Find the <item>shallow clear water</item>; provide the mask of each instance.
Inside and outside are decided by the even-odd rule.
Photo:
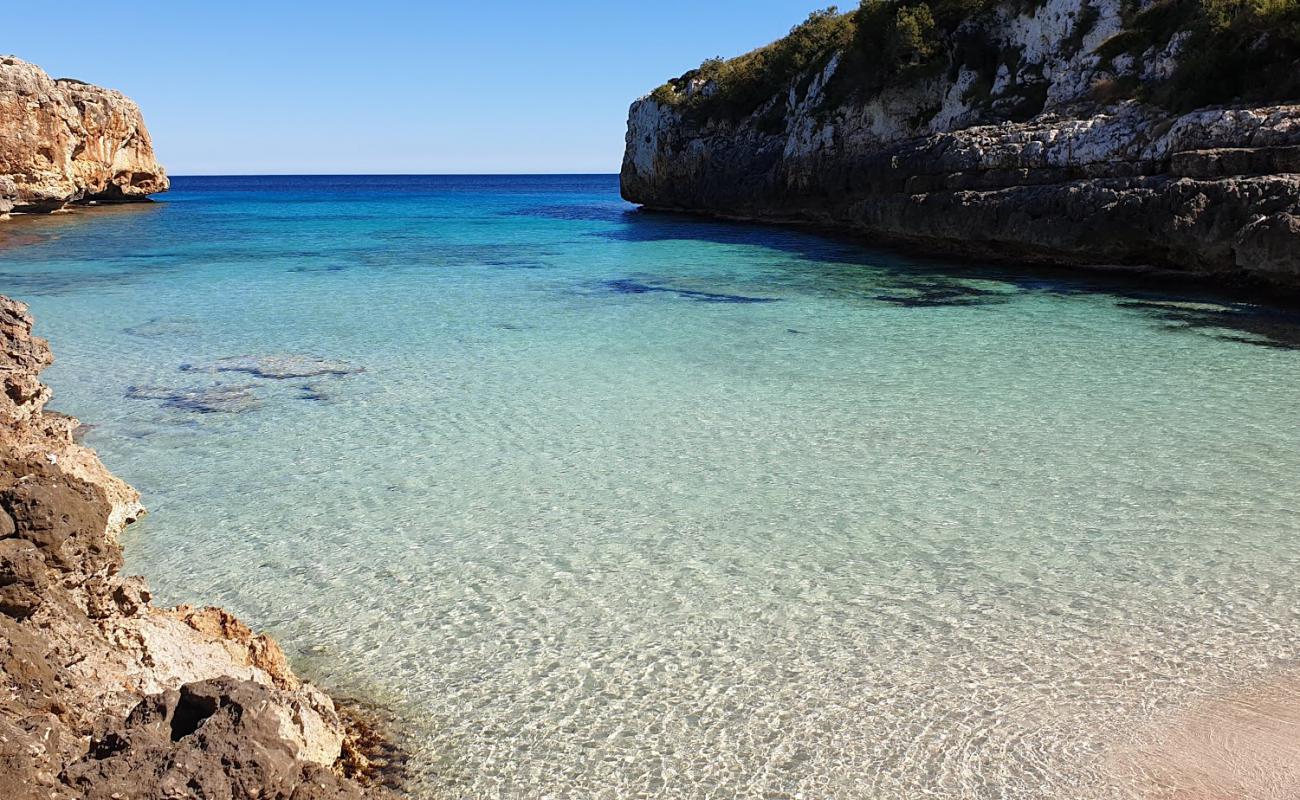
[[[86,441],[143,493],[152,515],[127,533],[128,568],[148,575],[162,602],[220,603],[279,637],[299,667],[334,689],[380,699],[406,720],[419,792],[450,797],[1078,798],[1122,796],[1126,780],[1114,761],[1151,719],[1291,666],[1300,654],[1300,496],[1300,326],[1291,314],[1067,275],[1014,279],[995,269],[914,259],[804,233],[644,214],[619,201],[614,177],[178,179],[165,203],[11,222],[0,235],[0,290],[31,303],[60,360],[47,374],[59,408],[93,423]],[[213,370],[217,358],[300,354],[361,367],[364,372],[284,379]],[[225,411],[197,410],[214,384],[227,387]]]

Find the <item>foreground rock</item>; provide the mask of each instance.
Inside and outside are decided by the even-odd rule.
[[[1169,11],[1170,3],[1125,4],[1114,0],[1050,0],[1038,3],[986,3],[983,11],[909,55],[918,62],[868,90],[853,91],[865,78],[844,78],[845,49],[830,52],[747,115],[710,112],[718,85],[702,67],[632,104],[621,180],[624,197],[653,209],[700,212],[736,218],[811,223],[959,254],[1069,264],[1150,266],[1210,277],[1217,281],[1300,288],[1300,106],[1274,102],[1210,107],[1179,113],[1150,101],[1141,87],[1160,86],[1175,76],[1193,33],[1168,29],[1144,51],[1132,43],[1154,25],[1149,18]]]
[[[139,107],[119,92],[68,79],[54,80],[38,67],[11,56],[0,56],[0,217],[10,212],[50,212],[75,203],[116,203],[146,201],[149,195],[166,191],[170,183],[156,159]]]
[[[328,696],[294,676],[279,646],[220,609],[155,608],[143,579],[121,576],[122,556],[116,535],[143,512],[137,493],[106,470],[93,452],[73,442],[74,419],[43,410],[51,392],[38,381],[38,373],[53,360],[45,341],[33,337],[25,306],[0,296],[0,602],[0,796],[7,798],[356,798],[378,793],[352,778],[376,766],[352,745],[372,733],[350,729]]]

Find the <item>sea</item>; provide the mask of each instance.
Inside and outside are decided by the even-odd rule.
[[[45,374],[57,409],[83,420],[85,442],[142,493],[150,514],[123,535],[129,572],[147,575],[159,604],[220,604],[281,641],[297,670],[334,693],[377,705],[393,716],[409,755],[409,790],[418,798],[1117,798],[1151,788],[1143,754],[1199,704],[1293,674],[1300,650],[1300,313],[1250,298],[1115,274],[916,256],[825,233],[649,212],[620,200],[616,175],[178,177],[159,202],[13,220],[0,228],[0,292],[29,303],[58,360]]]

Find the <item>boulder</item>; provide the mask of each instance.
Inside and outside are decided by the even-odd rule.
[[[58,210],[72,203],[117,203],[145,201],[150,195],[166,191],[170,184],[164,170],[158,163],[138,105],[119,92],[68,79],[54,80],[38,67],[12,56],[0,56],[0,216],[9,212],[46,212]]]

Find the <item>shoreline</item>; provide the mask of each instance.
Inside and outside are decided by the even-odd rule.
[[[213,795],[330,799],[390,796],[402,773],[403,753],[378,712],[354,700],[337,702],[294,672],[280,646],[219,607],[155,608],[145,578],[122,575],[121,531],[145,513],[137,492],[107,470],[94,452],[75,442],[76,418],[44,409],[52,394],[38,374],[54,360],[46,341],[32,335],[33,322],[25,305],[0,295],[0,376],[5,390],[0,400],[0,654],[0,673],[15,691],[0,704],[0,772],[24,790],[16,798],[161,796],[179,789]]]
[[[128,200],[91,200],[70,202],[62,206],[46,210],[28,210],[20,211],[14,210],[0,214],[0,222],[11,221],[15,219],[30,218],[52,217],[73,214],[83,210],[110,207],[146,205],[156,202],[152,197],[142,197]]]
[[[1253,305],[1284,312],[1300,311],[1300,285],[1286,286],[1236,273],[1222,275],[1192,272],[1146,263],[1108,263],[1077,260],[1048,252],[1017,251],[1009,246],[890,235],[828,220],[812,219],[791,215],[739,214],[724,211],[633,202],[629,213],[748,225],[760,229],[791,230],[873,251],[926,262],[919,266],[941,268],[952,277],[988,278],[985,272],[994,271],[999,280],[1055,278],[1085,282],[1092,278],[1115,282],[1105,289],[1148,293],[1191,294],[1216,302]],[[6,236],[21,237],[20,227],[30,221],[78,218],[89,212],[92,216],[105,211],[112,213],[163,205],[167,202],[146,198],[126,202],[77,203],[52,211],[13,213],[7,217],[0,215],[0,234],[0,248],[7,247]],[[32,241],[17,241],[15,245],[28,245]]]
[[[985,272],[997,272],[995,279],[1017,278],[1027,280],[1050,277],[1085,282],[1092,278],[1115,282],[1106,289],[1129,288],[1153,293],[1192,294],[1228,303],[1244,303],[1284,311],[1300,311],[1300,287],[1282,286],[1241,275],[1215,275],[1178,270],[1147,263],[1100,263],[1076,261],[1049,253],[1016,252],[1010,247],[983,246],[973,243],[888,235],[830,221],[788,216],[755,214],[745,215],[713,210],[635,203],[637,213],[653,216],[688,218],[706,223],[712,221],[809,234],[861,248],[925,262],[922,266],[944,267],[950,277],[986,278]]]
[[[1124,746],[1111,749],[1102,760],[1107,769],[1132,785],[1135,796],[1142,798],[1173,798],[1177,800],[1222,800],[1226,798],[1255,798],[1273,800],[1295,797],[1300,788],[1300,723],[1300,669],[1293,665],[1278,665],[1246,682],[1201,692],[1189,702],[1160,711],[1134,730]]]

